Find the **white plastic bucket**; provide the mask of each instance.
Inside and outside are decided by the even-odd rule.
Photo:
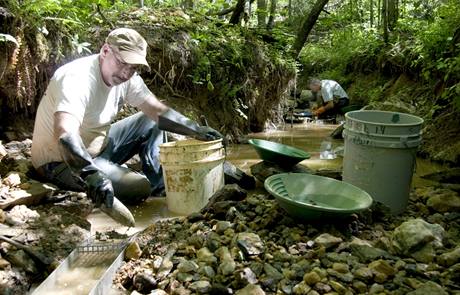
[[[205,142],[196,140],[185,140],[166,143],[160,145],[160,161],[162,166],[165,185],[167,206],[170,211],[178,214],[185,215],[200,211],[208,202],[210,197],[218,190],[223,187],[224,183],[223,163],[225,159],[225,154],[221,139],[219,140]]]
[[[393,214],[398,214],[404,211],[408,202],[412,177],[416,160],[416,150],[421,141],[421,131],[423,119],[413,115],[403,113],[369,110],[371,111],[352,111],[345,114],[346,120],[343,135],[345,141],[343,167],[343,181],[350,183],[368,192],[374,199],[388,206]]]

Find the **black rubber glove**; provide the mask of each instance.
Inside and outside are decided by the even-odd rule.
[[[186,117],[180,113],[172,109],[168,109],[167,111],[159,116],[158,126],[160,130],[172,132],[192,137],[199,140],[207,141],[219,139],[223,137],[219,132],[212,128],[207,126],[201,126],[196,122]]]
[[[207,141],[215,140],[223,138],[223,135],[214,129],[210,127],[206,126],[199,126],[196,136],[192,136],[198,140]]]
[[[114,201],[114,192],[113,188],[112,183],[102,171],[98,171],[88,175],[84,178],[87,188],[87,197],[94,203],[96,207],[100,207],[104,203],[107,208],[112,208]]]

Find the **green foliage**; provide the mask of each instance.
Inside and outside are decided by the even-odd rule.
[[[66,27],[76,29],[76,28],[81,29],[87,27],[89,23],[93,24],[102,21],[97,14],[94,13],[97,5],[103,8],[106,8],[110,6],[110,0],[98,0],[94,1],[86,0],[26,0],[22,1],[18,0],[12,0],[10,6],[14,13],[29,21],[29,25],[33,27],[41,27],[45,25],[47,21],[55,21]]]
[[[354,26],[350,26],[341,30],[335,30],[326,38],[320,40],[316,43],[308,43],[303,49],[300,55],[300,59],[307,69],[312,75],[316,75],[323,72],[325,75],[342,76],[346,73],[349,64],[357,64],[362,68],[372,66],[372,60],[382,45],[381,41],[377,36],[373,30],[363,30]]]
[[[381,28],[375,28],[378,19],[374,19],[374,27],[369,29],[369,0],[348,2],[332,3],[327,7],[328,14],[322,14],[299,58],[304,66],[304,73],[310,76],[314,75],[325,78],[348,81],[347,75],[359,73],[370,73],[374,71],[384,71],[389,74],[407,73],[411,76],[419,78],[421,82],[431,85],[443,84],[442,99],[453,102],[460,107],[460,2],[456,0],[423,0],[399,2],[399,19],[390,35],[389,43],[383,44]],[[369,97],[378,97],[379,89],[375,87],[375,93],[370,93]],[[374,18],[377,12],[374,7]]]
[[[88,46],[92,45],[88,42],[80,42],[79,37],[76,33],[72,38],[71,42],[72,46],[72,48],[75,52],[75,55],[82,55],[85,53],[91,53],[91,51]]]

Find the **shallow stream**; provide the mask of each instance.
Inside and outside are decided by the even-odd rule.
[[[255,138],[269,140],[299,148],[309,153],[312,157],[299,163],[313,169],[327,168],[332,169],[340,169],[343,158],[339,156],[334,159],[328,160],[320,160],[320,152],[321,144],[325,141],[330,141],[333,150],[340,150],[344,144],[344,140],[332,139],[328,136],[336,129],[338,125],[327,125],[309,122],[301,124],[287,124],[266,132],[250,134],[247,138]],[[129,207],[136,220],[136,227],[128,228],[120,225],[98,210],[94,210],[88,218],[92,226],[92,233],[114,230],[120,233],[131,235],[142,230],[151,224],[158,220],[178,216],[168,211],[165,197],[152,197],[140,205]],[[101,266],[90,265],[86,268],[80,265],[73,271],[66,274],[61,285],[65,290],[73,290],[80,294],[85,294],[110,264],[105,264]],[[247,143],[228,146],[226,159],[249,175],[251,166],[261,161],[253,147]],[[441,171],[442,166],[423,159],[417,158],[416,169],[412,182],[413,187],[429,185],[430,181],[422,179],[420,175]],[[81,285],[79,278],[83,278],[82,274],[86,274],[85,281],[92,284]],[[81,288],[82,292],[75,291]],[[70,283],[75,282],[75,287]],[[262,189],[260,184],[258,189]]]
[[[320,152],[321,144],[325,141],[331,142],[333,151],[335,149],[339,150],[344,144],[344,139],[330,139],[330,135],[339,125],[323,124],[310,122],[301,124],[286,124],[279,126],[275,129],[266,132],[249,134],[247,138],[255,138],[268,140],[292,146],[303,150],[309,153],[311,157],[299,163],[312,169],[328,168],[329,169],[340,169],[343,158],[339,156],[334,159],[328,160],[324,160],[320,159]],[[166,204],[165,198],[157,197],[152,197],[142,204],[137,206],[129,207],[135,217],[136,223],[136,228],[129,228],[121,226],[101,212],[96,210],[88,217],[92,225],[92,232],[100,231],[115,230],[125,233],[132,234],[145,228],[150,224],[160,219],[178,216],[168,211]],[[237,144],[228,146],[226,160],[250,175],[251,166],[261,161],[253,147],[249,144]],[[423,159],[417,157],[416,170],[412,180],[412,187],[418,187],[433,184],[431,181],[420,178],[421,175],[440,171],[445,168],[441,165]]]

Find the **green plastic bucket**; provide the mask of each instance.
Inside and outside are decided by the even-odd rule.
[[[350,183],[368,192],[374,200],[378,201],[388,206],[393,214],[398,214],[404,211],[408,202],[412,177],[415,165],[417,148],[421,141],[423,119],[413,115],[403,113],[372,110],[367,111],[352,111],[345,114],[346,120],[343,135],[345,141],[343,167],[343,181]]]

